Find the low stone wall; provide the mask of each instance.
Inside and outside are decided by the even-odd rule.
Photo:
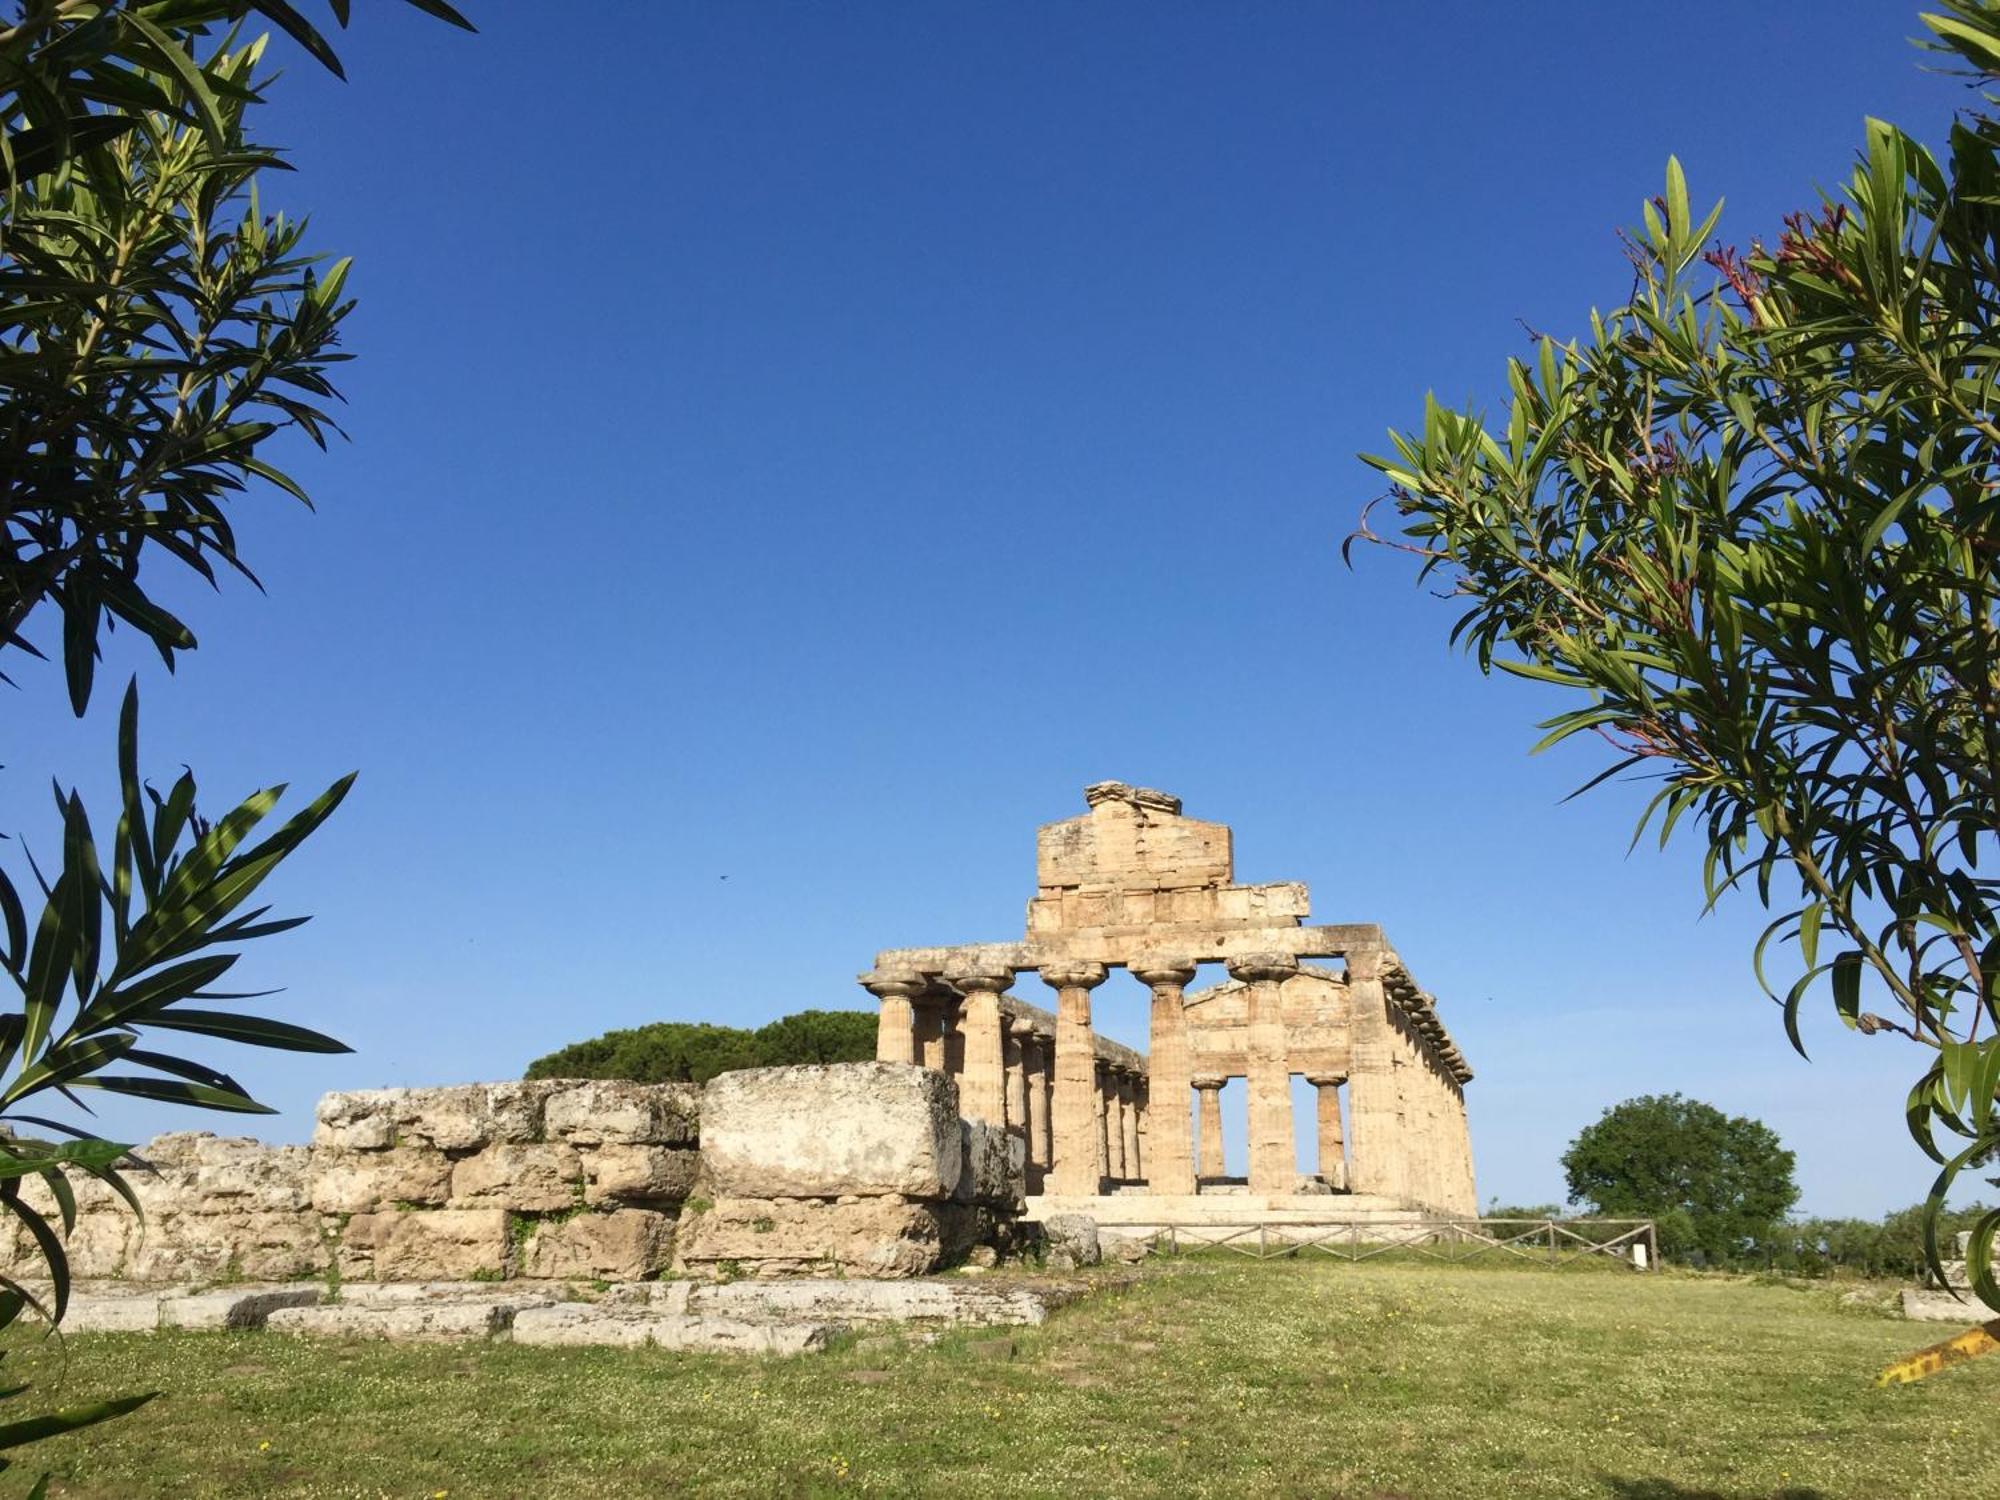
[[[1001,1235],[1024,1209],[1025,1170],[1023,1142],[998,1127],[959,1118],[956,1084],[942,1073],[895,1062],[764,1069],[723,1075],[708,1084],[702,1103],[704,1186],[712,1195],[686,1203],[680,1257],[687,1270],[767,1276],[834,1273],[894,1277],[924,1274]]]
[[[535,1279],[639,1281],[670,1271],[780,1275],[832,1269],[848,1275],[919,1275],[999,1237],[1023,1210],[1022,1144],[999,1129],[959,1119],[956,1085],[945,1075],[905,1065],[857,1063],[724,1074],[706,1087],[585,1081],[542,1081],[334,1093],[320,1100],[312,1146],[277,1146],[192,1132],[160,1137],[139,1152],[149,1167],[125,1174],[146,1213],[144,1226],[107,1187],[81,1179],[69,1249],[74,1277],[152,1282],[284,1281],[325,1276],[353,1283]],[[33,1239],[9,1216],[10,1266],[35,1267]],[[55,1204],[38,1180],[23,1195],[54,1220]]]
[[[337,1220],[338,1271],[342,1280],[405,1281],[527,1277],[642,1279],[672,1264],[676,1217],[699,1172],[699,1090],[687,1085],[538,1081],[419,1090],[398,1089],[329,1094],[320,1102],[309,1177],[312,1208]]]
[[[138,1152],[148,1169],[130,1169],[123,1175],[144,1211],[144,1225],[112,1189],[79,1173],[71,1174],[78,1218],[65,1244],[73,1277],[124,1278],[143,1281],[291,1280],[322,1275],[333,1257],[320,1217],[312,1210],[307,1186],[312,1152],[304,1146],[273,1147],[250,1139],[224,1139],[205,1132],[179,1132],[158,1137]],[[39,1278],[43,1272],[34,1239],[14,1215],[0,1223],[0,1241],[9,1267]],[[39,1178],[23,1183],[22,1198],[60,1231],[61,1223],[53,1197]]]

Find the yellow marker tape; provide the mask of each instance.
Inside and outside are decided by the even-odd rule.
[[[1919,1351],[1885,1368],[1875,1382],[1879,1388],[1894,1383],[1910,1383],[1924,1378],[1952,1365],[2000,1350],[2000,1317],[1944,1341]]]

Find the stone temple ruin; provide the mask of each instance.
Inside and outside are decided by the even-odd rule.
[[[1041,1208],[1166,1223],[1202,1212],[1198,1194],[1224,1188],[1221,1089],[1231,1077],[1247,1081],[1249,1194],[1262,1204],[1230,1203],[1233,1215],[1280,1210],[1302,1189],[1347,1195],[1346,1213],[1394,1210],[1476,1217],[1477,1206],[1463,1089],[1473,1074],[1439,1019],[1434,999],[1419,988],[1377,925],[1306,925],[1308,894],[1302,883],[1236,884],[1230,827],[1183,816],[1178,797],[1106,781],[1086,788],[1087,814],[1038,830],[1037,883],[1022,941],[882,951],[860,982],[881,1001],[878,1059],[940,1069],[958,1080],[965,1115],[1003,1126],[1024,1144],[1029,1189]],[[1149,1054],[1143,1057],[1092,1032],[1092,992],[1122,966],[1151,990]],[[1291,1077],[1301,1073],[1317,1090],[1318,1174],[1302,1185],[1296,1167]],[[1054,1016],[1007,993],[1021,973],[1034,974],[1056,994]],[[1200,963],[1223,963],[1229,982],[1186,994]],[[1200,1132],[1191,1121],[1190,1090],[1199,1097]],[[1138,1190],[1152,1201],[1141,1206],[1116,1201]]]
[[[881,1000],[877,1062],[742,1070],[696,1085],[544,1080],[331,1093],[321,1098],[311,1145],[283,1147],[189,1131],[155,1139],[126,1173],[145,1222],[99,1182],[78,1181],[66,1254],[80,1289],[67,1325],[74,1330],[260,1326],[302,1334],[798,1352],[823,1345],[837,1329],[876,1321],[1033,1322],[1075,1287],[908,1279],[1027,1255],[1062,1269],[1094,1260],[1100,1223],[1121,1253],[1140,1253],[1154,1228],[1179,1224],[1438,1220],[1476,1215],[1462,1088],[1470,1075],[1434,1010],[1374,925],[1308,926],[1302,885],[1235,885],[1229,828],[1182,817],[1177,799],[1111,782],[1087,790],[1088,814],[1039,831],[1039,885],[1023,942],[881,952],[863,983]],[[1091,994],[1119,966],[1150,988],[1150,1056],[1101,1039],[1091,1029]],[[1223,1181],[1219,1092],[1230,1077],[1249,1084],[1248,1183]],[[1318,1173],[1299,1178],[1290,1102],[1294,1073],[1317,1086]],[[24,1224],[0,1222],[0,1257],[10,1275],[40,1275],[39,1248]],[[1053,1016],[1007,993],[1019,973],[1034,972],[1057,993]],[[1200,963],[1225,964],[1229,981],[1187,995]],[[61,1208],[37,1179],[20,1196],[53,1221]]]

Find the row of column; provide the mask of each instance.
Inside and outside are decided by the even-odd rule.
[[[1477,1203],[1468,1126],[1461,1087],[1411,1029],[1391,1011],[1375,953],[1350,954],[1347,967],[1353,1021],[1349,1121],[1353,1165],[1350,1184],[1354,1192],[1378,1195],[1435,1210],[1474,1217]]]
[[[1058,992],[1056,1034],[1052,1041],[1025,1019],[1004,1017],[1000,999],[1015,978],[1010,970],[950,971],[943,980],[960,994],[956,1027],[950,1026],[946,1006],[923,1001],[933,982],[924,975],[876,972],[861,978],[880,1003],[877,1060],[923,1064],[957,1076],[961,1111],[968,1117],[1003,1124],[1024,1137],[1032,1188],[1095,1194],[1105,1179],[1128,1180],[1142,1177],[1149,1090],[1144,1072],[1098,1058],[1090,1026],[1088,991],[1106,977],[1103,965],[1089,965],[1093,974],[1070,969],[1042,975]],[[1068,1023],[1063,1008],[1065,994],[1071,997]]]
[[[881,1003],[879,1058],[921,1064],[957,1074],[966,1115],[1005,1123],[1026,1137],[1028,1161],[1043,1192],[1083,1196],[1098,1193],[1106,1179],[1145,1179],[1156,1194],[1192,1194],[1198,1178],[1223,1176],[1219,1076],[1195,1076],[1184,1006],[1195,963],[1175,955],[1135,961],[1131,969],[1151,990],[1149,1076],[1101,1061],[1091,1025],[1091,992],[1108,977],[1102,963],[1050,964],[1037,972],[1057,998],[1054,1041],[1002,1013],[1001,998],[1015,977],[1005,969],[954,971],[944,977],[960,996],[957,1027],[948,1026],[944,1006],[921,1003],[934,981],[918,973],[873,973],[863,981]],[[1348,979],[1353,1015],[1351,1075],[1307,1075],[1316,1090],[1320,1173],[1333,1187],[1451,1211],[1476,1212],[1462,1094],[1453,1080],[1391,1013],[1374,955],[1349,955]],[[1228,961],[1228,972],[1247,989],[1246,1065],[1249,1129],[1249,1187],[1256,1193],[1290,1194],[1296,1174],[1288,1050],[1280,988],[1299,968],[1290,954],[1253,954]],[[1200,1098],[1201,1161],[1185,1101],[1191,1088]],[[1347,1085],[1350,1140],[1342,1138],[1341,1085]],[[1148,1095],[1165,1103],[1158,1112],[1148,1108]]]

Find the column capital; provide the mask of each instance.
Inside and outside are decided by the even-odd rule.
[[[1345,1084],[1348,1080],[1348,1074],[1337,1072],[1326,1072],[1322,1073],[1309,1073],[1305,1075],[1307,1082],[1317,1087],[1338,1086]]]
[[[1044,983],[1057,990],[1072,989],[1092,989],[1102,984],[1108,976],[1108,970],[1103,963],[1081,961],[1055,961],[1044,965],[1037,971]]]
[[[962,969],[947,969],[942,977],[947,983],[963,993],[983,992],[1002,993],[1012,985],[1014,977],[1012,970],[1001,968],[968,968]]]
[[[1245,983],[1279,981],[1290,978],[1299,971],[1299,961],[1296,956],[1286,953],[1267,952],[1242,955],[1228,960],[1226,966],[1232,978]]]
[[[1214,1074],[1194,1074],[1190,1079],[1191,1086],[1198,1090],[1219,1090],[1225,1086],[1227,1079],[1224,1075]]]
[[[1010,1034],[1020,1039],[1025,1043],[1033,1041],[1042,1035],[1036,1028],[1036,1023],[1029,1017],[1021,1015],[1014,1015],[1005,1018],[1005,1025]]]
[[[880,999],[898,997],[913,999],[928,988],[929,981],[915,970],[895,969],[877,969],[857,976],[857,982]]]
[[[1135,960],[1129,968],[1133,975],[1151,987],[1184,986],[1194,978],[1197,967],[1191,958],[1176,954],[1150,954]]]

